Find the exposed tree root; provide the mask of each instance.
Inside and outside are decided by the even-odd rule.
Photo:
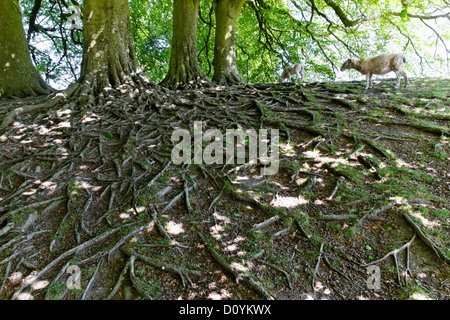
[[[408,214],[404,213],[402,215],[409,225],[413,228],[416,233],[427,246],[431,249],[432,249],[435,254],[442,259],[448,263],[449,261],[450,263],[450,259],[442,253],[441,249],[431,240],[425,235],[421,229],[411,218]]]
[[[234,277],[236,282],[241,280],[248,284],[250,288],[251,288],[262,298],[268,300],[274,300],[274,298],[259,284],[247,273],[242,272],[237,270],[230,265],[209,243],[207,239],[199,232],[198,235],[215,261],[219,263],[219,264],[223,269]]]
[[[446,169],[441,162],[446,153],[445,142],[437,131],[426,136],[426,145],[415,139],[398,138],[391,124],[368,128],[376,116],[368,114],[372,105],[348,92],[347,101],[358,100],[351,110],[339,101],[330,100],[325,87],[319,84],[256,84],[180,91],[161,90],[156,96],[154,90],[125,85],[115,90],[108,89],[95,98],[86,87],[74,86],[72,95],[66,92],[53,95],[38,108],[8,113],[12,107],[0,109],[0,113],[9,124],[1,129],[0,148],[0,297],[19,298],[23,292],[40,299],[131,299],[134,293],[146,299],[187,296],[201,287],[198,297],[205,298],[211,293],[232,297],[273,299],[275,291],[279,297],[304,298],[305,291],[310,292],[311,280],[303,274],[313,274],[313,283],[320,276],[321,284],[333,289],[330,297],[355,299],[359,295],[380,298],[357,284],[366,281],[356,270],[362,265],[361,241],[377,247],[377,240],[391,223],[398,224],[398,215],[386,215],[393,209],[407,204],[426,206],[432,213],[426,219],[436,220],[440,232],[447,232],[441,226],[447,210],[448,185],[442,180]],[[202,121],[203,132],[213,127],[225,135],[227,129],[246,129],[279,128],[282,147],[279,173],[260,178],[260,163],[219,163],[176,166],[171,161],[172,133],[175,128],[186,129],[192,134],[195,121]],[[434,252],[447,262],[446,251],[407,215],[403,214],[405,220]],[[83,269],[82,291],[74,291],[65,287],[66,270],[74,263]],[[199,246],[198,238],[223,271],[246,283],[245,288],[221,281],[216,265],[201,260],[205,254]],[[155,279],[155,285],[167,283],[168,273],[159,271],[163,268],[178,277],[183,285],[167,291],[155,293],[143,279]],[[195,267],[200,266],[202,272],[181,267],[179,259]],[[426,165],[412,160],[417,152],[427,159]],[[324,243],[337,255],[331,265]],[[41,279],[49,282],[47,289],[34,289]],[[399,287],[391,281],[384,293],[389,294]],[[331,272],[325,276],[319,272],[323,261]],[[430,175],[423,178],[405,177],[409,172]],[[139,250],[158,251],[150,259]],[[221,252],[209,241],[213,236],[221,247]],[[190,287],[186,285],[201,275],[201,281]],[[159,270],[141,268],[143,264],[150,264]],[[239,261],[240,269],[228,261]],[[208,281],[218,286],[210,290]],[[264,280],[257,272],[264,269]],[[441,218],[433,213],[440,208]],[[115,259],[124,253],[126,260]],[[171,256],[176,262],[164,262]],[[260,261],[262,253],[269,258]],[[358,107],[366,103],[364,111]],[[437,268],[437,261],[429,261]]]
[[[417,235],[421,238],[424,243],[439,257],[448,263],[449,260],[441,251],[422,231],[411,219],[408,214],[404,213],[402,215],[409,225],[414,229],[415,233],[409,242],[408,242],[401,247],[391,251],[383,257],[374,261],[361,265],[364,267],[377,264],[385,260],[390,256],[393,256],[397,273],[398,282],[402,287],[402,284],[398,259],[398,255],[401,251],[406,250],[406,271],[412,278],[412,274],[410,268],[410,248]]]
[[[276,215],[256,225],[251,229],[254,230],[259,230],[264,228],[274,223],[280,219],[280,216],[278,215]]]
[[[78,85],[71,85],[67,90],[63,92],[53,93],[55,94],[50,95],[46,101],[37,105],[29,105],[18,108],[10,112],[5,118],[0,126],[0,129],[3,129],[10,125],[18,115],[28,112],[32,112],[42,110],[48,110],[52,108],[65,102],[69,98],[73,95],[74,91],[78,89]]]
[[[339,188],[340,185],[344,182],[345,178],[344,176],[340,176],[333,191],[329,197],[328,196],[327,200],[332,200],[336,193]]]
[[[257,261],[261,262],[261,263],[266,265],[278,271],[284,275],[288,284],[289,287],[292,291],[293,289],[292,285],[291,283],[289,274],[284,270],[266,261],[261,259],[257,259]]]
[[[331,166],[329,163],[325,163],[324,166],[328,171],[334,175],[335,175],[340,178],[342,177],[350,181],[351,181],[355,180],[350,176],[344,172],[341,171]],[[344,181],[338,179],[338,181]]]
[[[323,252],[323,248],[324,244],[322,241],[320,248],[319,254],[315,268],[313,273],[312,280],[312,290],[315,297],[316,293],[316,288],[315,279],[316,277],[319,273],[320,263],[322,258]]]
[[[106,299],[107,300],[111,300],[116,294],[121,287],[125,279],[126,274],[128,273],[131,265],[131,257],[127,262],[120,275],[113,289],[110,293]]]
[[[435,126],[431,125],[413,123],[393,122],[389,122],[389,124],[399,126],[408,126],[422,131],[431,133],[440,136],[450,136],[450,131],[448,128]]]
[[[85,250],[93,245],[103,241],[107,238],[121,229],[120,227],[115,229],[111,230],[92,239],[82,244],[67,251],[62,254],[56,259],[51,262],[47,266],[37,273],[37,275],[32,278],[31,281],[24,282],[16,292],[13,296],[13,301],[22,293],[22,291],[28,287],[34,282],[43,277],[55,266],[60,262],[65,259],[78,252]]]
[[[85,289],[80,299],[82,300],[86,300],[87,298],[91,293],[91,288],[93,284],[97,279],[97,276],[100,269],[103,265],[105,261],[105,259],[100,259],[100,260],[97,264],[97,266]]]
[[[357,228],[361,227],[365,224],[366,220],[370,220],[370,219],[379,215],[391,209],[400,203],[401,203],[401,200],[397,199],[393,201],[392,201],[385,205],[375,210],[371,211],[367,213],[360,219],[356,225]]]
[[[343,221],[348,220],[355,219],[358,217],[355,215],[344,214],[342,215],[331,215],[327,214],[329,215],[324,215],[315,217],[316,220],[327,221]]]
[[[134,271],[135,268],[134,263],[136,259],[135,255],[131,256],[130,260],[131,266],[130,264],[130,269],[129,273],[131,282],[132,282],[133,286],[140,295],[141,296],[148,299],[149,300],[153,300],[153,297],[146,293],[140,282],[137,278]]]
[[[128,256],[135,256],[139,260],[152,266],[160,269],[177,275],[181,278],[184,287],[185,285],[185,279],[187,279],[192,286],[192,281],[190,278],[190,276],[202,277],[202,273],[199,271],[190,269],[182,268],[169,264],[163,262],[153,258],[147,257],[137,253],[128,247],[123,246],[119,249]]]
[[[158,219],[158,215],[156,210],[153,207],[152,209],[152,215],[153,221],[155,224],[160,234],[166,239],[172,242],[172,240],[170,236],[165,229]],[[181,250],[178,246],[175,246],[176,250],[181,254],[183,254]]]
[[[414,234],[410,241],[401,247],[392,251],[387,254],[382,258],[366,264],[363,264],[362,267],[366,267],[372,265],[377,264],[385,260],[390,256],[392,255],[394,258],[396,268],[398,277],[398,282],[401,286],[402,284],[400,276],[400,271],[398,263],[398,253],[406,249],[407,253],[406,270],[411,276],[411,273],[409,265],[410,261],[409,256],[410,258],[410,252],[409,252],[411,244],[412,244],[415,239],[416,235]]]
[[[323,258],[328,268],[332,270],[337,273],[344,278],[349,281],[351,281],[351,279],[342,272],[333,266],[328,259],[326,255],[324,255]]]

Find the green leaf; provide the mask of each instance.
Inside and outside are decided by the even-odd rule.
[[[403,9],[400,13],[400,18],[401,16],[402,21],[407,22],[410,20],[409,16],[407,15],[408,13],[408,9],[409,7],[406,3],[403,7]]]

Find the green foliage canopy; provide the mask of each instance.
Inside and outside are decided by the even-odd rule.
[[[249,83],[276,81],[282,68],[292,63],[302,62],[305,66],[305,81],[318,81],[361,77],[357,72],[339,73],[339,67],[346,58],[363,58],[387,52],[403,52],[407,57],[406,71],[413,76],[424,76],[449,75],[450,31],[450,6],[448,0],[404,0],[247,0],[238,22],[237,33],[237,64],[242,77]],[[78,77],[81,58],[82,31],[71,29],[67,23],[69,17],[68,6],[82,5],[82,1],[46,0],[31,1],[22,1],[24,24],[30,46],[30,52],[38,70],[53,87],[64,87]],[[162,80],[167,72],[169,62],[172,33],[172,0],[151,0],[147,1],[129,0],[133,33],[136,51],[142,68],[151,80],[156,83]],[[203,0],[200,9],[197,38],[198,58],[202,70],[211,78],[213,74],[214,42],[215,29],[214,0]]]

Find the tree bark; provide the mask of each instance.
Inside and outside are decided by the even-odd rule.
[[[17,0],[0,0],[0,91],[0,97],[16,97],[23,98],[23,97],[49,94],[52,90],[45,82],[36,70],[31,59],[27,42],[22,22],[22,14]]]
[[[216,18],[216,24],[215,45],[213,67],[214,65],[214,71],[213,82],[221,85],[238,84],[242,84],[246,82],[240,75],[237,68],[236,57],[236,28],[238,17],[246,0],[215,0],[216,6],[215,10]]]
[[[147,85],[149,81],[141,69],[134,51],[128,0],[85,0],[83,8],[83,32],[84,36],[83,45],[83,57],[80,78],[78,82],[84,87],[88,94],[98,95],[106,88],[110,87],[114,88],[124,84],[137,85]]]
[[[173,7],[173,35],[171,49],[171,53],[168,72],[166,76],[160,84],[169,88],[174,89],[192,87],[199,87],[210,84],[211,82],[201,69],[197,57],[196,39],[197,33],[197,25],[199,8],[201,0],[174,0]]]

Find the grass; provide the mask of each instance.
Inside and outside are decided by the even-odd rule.
[[[270,239],[267,235],[260,231],[256,230],[251,230],[246,233],[246,240],[240,244],[240,248],[247,253],[246,256],[250,258],[262,250],[267,250],[273,246],[273,242],[267,241]]]
[[[328,223],[326,226],[327,229],[331,232],[335,234],[336,234],[340,233],[342,229],[342,225],[338,223]]]
[[[47,288],[47,299],[50,300],[61,300],[61,296],[66,289],[67,287],[66,283],[60,282],[53,282],[55,283],[51,283]]]
[[[338,203],[342,204],[347,203],[369,197],[370,194],[366,188],[362,188],[356,187],[351,184],[347,184],[343,183],[339,188],[339,198]]]
[[[155,187],[151,186],[151,187],[146,188],[144,193],[140,194],[137,198],[137,206],[143,207],[147,207],[151,205],[149,204],[156,203],[160,200],[156,193],[157,192]]]
[[[310,220],[309,216],[299,209],[297,209],[292,212],[293,217],[298,224],[302,226],[305,230],[307,232],[310,230],[311,226]]]
[[[405,286],[401,287],[397,292],[397,295],[400,300],[422,300],[431,299],[430,297],[430,293],[427,291],[422,287],[416,284],[412,284],[410,283]]]
[[[419,170],[415,170],[404,165],[402,161],[400,160],[389,161],[382,166],[379,170],[380,175],[385,178],[383,181],[372,184],[375,189],[383,193],[404,197],[409,199],[417,197],[431,199],[435,197],[433,195],[429,190],[428,186],[435,184],[435,178],[425,172],[427,166],[421,166],[420,161],[427,162],[427,158],[423,159],[420,154],[417,158],[419,162]]]
[[[319,249],[323,241],[324,240],[320,237],[316,236],[311,236],[309,239],[309,243],[314,247],[318,249]]]
[[[355,226],[351,226],[351,227],[346,228],[344,232],[344,237],[345,235],[346,239],[351,239],[361,234],[361,230]]]

